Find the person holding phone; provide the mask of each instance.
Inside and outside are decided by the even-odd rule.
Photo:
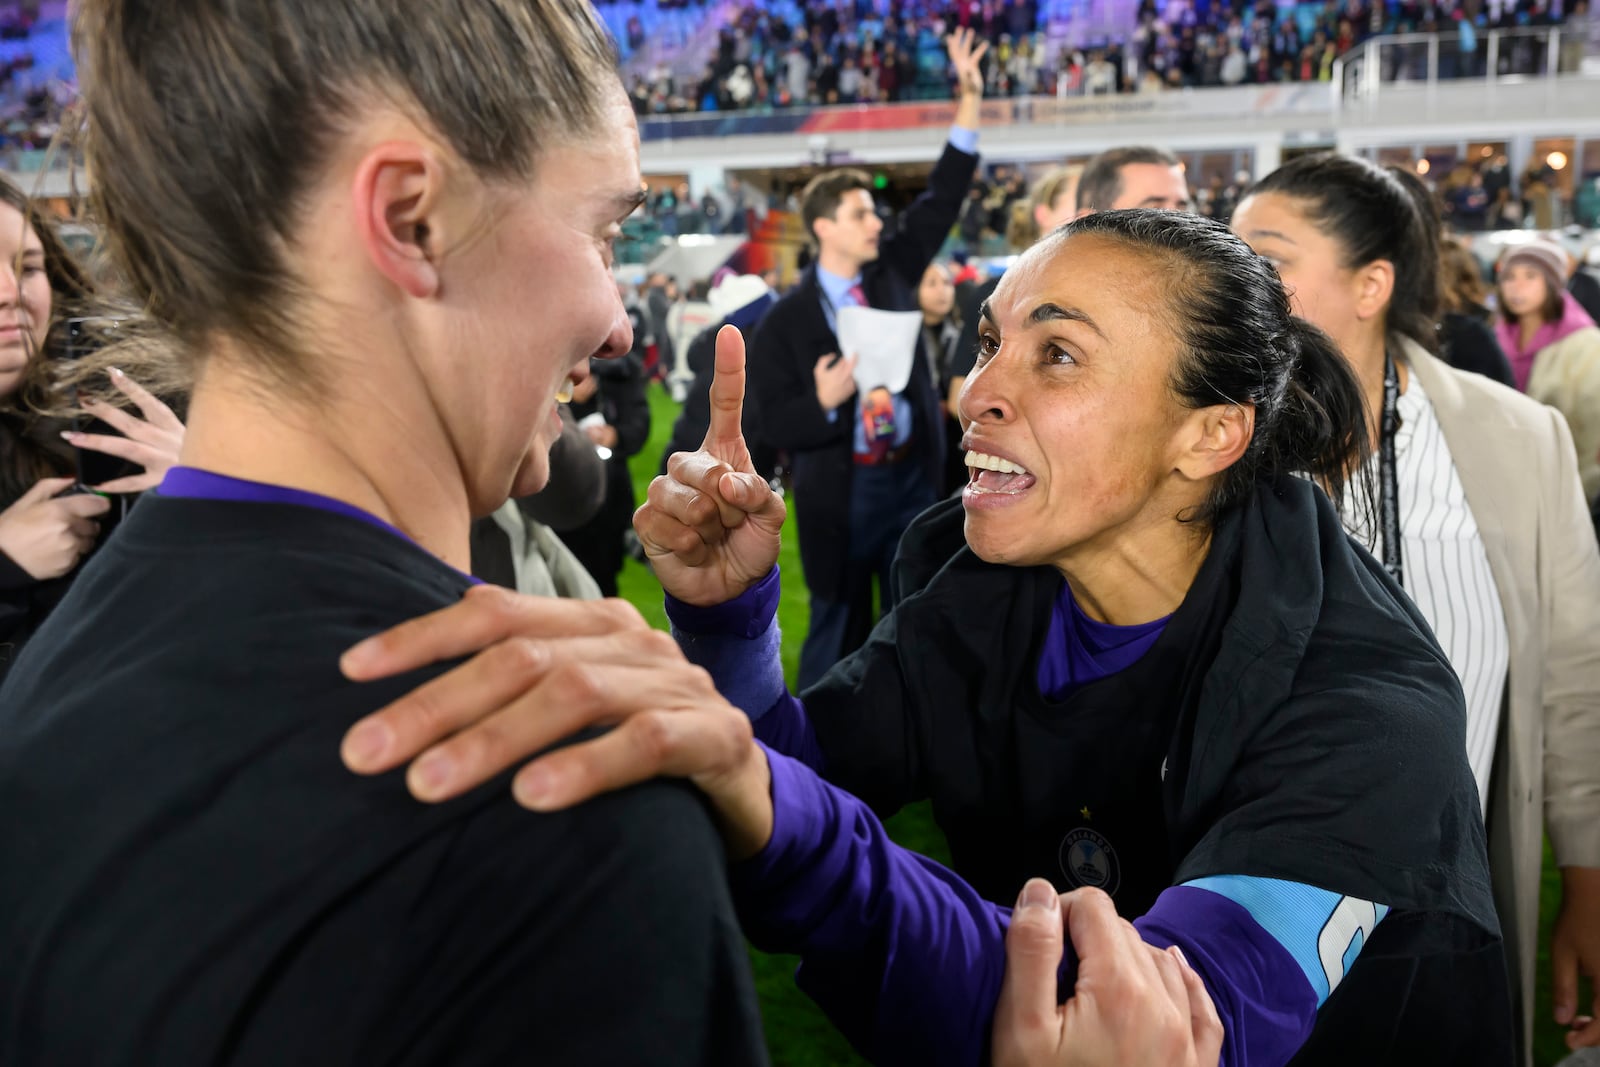
[[[91,309],[97,294],[89,275],[62,242],[53,225],[10,180],[0,176],[0,681],[24,644],[63,597],[81,561],[102,540],[120,511],[113,499],[152,487],[176,460],[184,426],[167,406],[123,373],[110,373],[110,386],[140,409],[141,419],[101,400],[87,400],[82,411],[112,433],[79,433],[74,422],[49,414],[63,404],[55,385],[66,364],[81,353],[81,339],[74,339],[73,315]],[[85,462],[85,454],[111,459],[110,479],[85,486],[85,473],[97,469]]]

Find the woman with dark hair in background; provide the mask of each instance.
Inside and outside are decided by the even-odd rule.
[[[886,813],[927,797],[950,843],[956,871],[988,900],[1011,900],[1028,875],[1050,870],[1059,888],[1099,886],[1152,947],[1177,946],[1202,977],[1223,1022],[1225,1065],[1443,1062],[1504,1064],[1512,1047],[1505,966],[1488,890],[1484,833],[1464,752],[1462,690],[1409,599],[1345,533],[1334,507],[1305,471],[1339,495],[1370,437],[1360,383],[1327,336],[1295,317],[1273,270],[1216,222],[1174,212],[1110,210],[1052,233],[1008,270],[983,311],[982,355],[961,396],[971,479],[961,498],[929,509],[905,535],[896,580],[912,593],[881,622],[868,642],[797,699],[784,688],[776,615],[782,500],[753,476],[736,430],[674,460],[635,519],[682,646],[753,719],[756,735]],[[809,842],[840,875],[785,922],[826,910],[837,944],[870,944],[883,964],[820,952],[805,956],[799,981],[863,1051],[899,1062],[976,1063],[982,1047],[961,1022],[991,997],[993,940],[944,899],[956,884],[930,864],[898,866],[861,823],[821,800],[801,801],[793,764],[773,756],[770,802],[791,856]],[[386,671],[491,645],[486,653],[381,716],[410,754],[458,729],[437,751],[452,767],[451,792],[539,749],[549,738],[521,685],[479,680],[522,626],[469,601],[394,635]],[[889,989],[883,970],[914,947],[942,964]],[[578,752],[560,772],[583,782],[610,773]],[[741,369],[734,349],[718,373]],[[763,853],[758,871],[786,861]]]
[[[124,433],[77,433],[73,422],[50,414],[64,406],[60,382],[83,339],[69,340],[68,319],[104,310],[94,305],[95,288],[86,271],[62,242],[55,227],[10,180],[0,176],[0,681],[22,647],[65,594],[81,561],[122,517],[130,495],[153,486],[176,460],[184,428],[168,407],[122,373],[111,371],[110,383],[146,416],[140,420],[103,401],[86,400],[81,410],[104,425],[90,428]],[[85,464],[81,449],[110,457],[106,462]]]
[[[960,315],[956,305],[956,291],[948,265],[935,260],[925,269],[917,293],[918,305],[923,317],[923,347],[929,358],[929,369],[944,412],[944,423],[946,430],[945,473],[940,495],[948,495],[966,481],[966,469],[961,458],[959,446],[961,427],[956,415],[945,403],[951,393],[951,367],[962,332]]]
[[[1497,293],[1500,317],[1495,329],[1511,360],[1518,384],[1529,396],[1560,411],[1566,419],[1577,449],[1579,469],[1588,500],[1600,495],[1600,329],[1566,287],[1571,261],[1558,241],[1540,238],[1507,248],[1497,263]]]
[[[1375,525],[1347,510],[1346,522],[1410,595],[1455,669],[1466,696],[1465,748],[1489,830],[1494,892],[1519,1001],[1520,1061],[1528,1060],[1532,1033],[1543,832],[1547,829],[1563,878],[1562,907],[1551,948],[1557,1023],[1576,1023],[1568,1044],[1600,1044],[1600,1023],[1578,1015],[1577,977],[1600,968],[1600,647],[1600,562],[1580,486],[1572,439],[1561,415],[1483,377],[1453,370],[1432,354],[1438,310],[1439,234],[1430,194],[1409,171],[1326,153],[1298,157],[1255,185],[1234,215],[1233,228],[1276,268],[1293,294],[1295,312],[1333,336],[1363,385],[1380,451],[1370,461],[1381,483],[1381,520]],[[1431,1062],[1454,1062],[1438,1049],[1421,1057]]]
[[[1479,374],[1508,387],[1515,388],[1515,381],[1511,367],[1491,327],[1492,313],[1486,305],[1488,292],[1478,260],[1462,240],[1455,238],[1446,238],[1441,241],[1440,275],[1442,312],[1438,330],[1441,357],[1454,368]]]

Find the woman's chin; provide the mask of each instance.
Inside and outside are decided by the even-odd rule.
[[[510,492],[510,498],[519,499],[536,494],[546,488],[550,478],[549,447],[539,441],[532,450],[526,455],[514,476]]]
[[[965,538],[969,547],[977,557],[987,563],[999,565],[1027,565],[1019,546],[995,527],[1001,525],[991,516],[968,512],[964,525]]]

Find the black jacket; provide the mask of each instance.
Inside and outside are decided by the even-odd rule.
[[[853,474],[853,430],[858,414],[855,402],[841,407],[831,422],[817,400],[814,375],[817,360],[840,349],[823,309],[815,268],[808,269],[794,289],[780,299],[758,325],[750,347],[747,381],[763,416],[763,437],[771,446],[791,453],[801,560],[810,592],[831,600],[842,597],[848,546],[850,485]],[[948,144],[930,176],[928,189],[883,233],[879,258],[863,268],[861,285],[872,307],[899,311],[916,310],[920,279],[954,224],[979,159]],[[921,343],[906,394],[914,411],[917,458],[924,466],[929,485],[937,491],[943,467],[941,413]]]
[[[1393,908],[1326,1006],[1298,1063],[1509,1063],[1511,1043],[1510,993],[1490,891],[1484,829],[1464,744],[1465,710],[1459,682],[1415,608],[1372,558],[1348,539],[1328,499],[1303,480],[1286,478],[1222,517],[1192,590],[1154,647],[1132,668],[1084,687],[1062,704],[1040,696],[1035,673],[1062,577],[1051,567],[1015,568],[983,563],[963,544],[959,501],[942,502],[918,519],[903,539],[895,580],[904,597],[867,642],[804,695],[830,780],[865,799],[883,817],[914,800],[930,798],[959,873],[990,900],[1011,901],[1026,877],[1049,872],[1062,890],[1073,887],[1057,856],[1084,809],[1123,856],[1113,898],[1129,918],[1142,913],[1162,888],[1217,873],[1282,878],[1388,904]]]
[[[1600,279],[1584,268],[1579,268],[1569,280],[1568,290],[1595,322],[1600,322]]]
[[[1481,375],[1513,389],[1517,387],[1511,366],[1488,322],[1488,311],[1480,308],[1483,314],[1450,312],[1443,316],[1439,325],[1440,354],[1452,367]]]

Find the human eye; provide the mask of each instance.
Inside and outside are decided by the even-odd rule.
[[[988,329],[980,331],[977,344],[978,354],[978,363],[982,364],[987,362],[997,354],[1000,347],[1000,339],[993,331]]]
[[[1044,351],[1044,362],[1050,365],[1072,365],[1077,362],[1067,350],[1058,345],[1047,344]]]

